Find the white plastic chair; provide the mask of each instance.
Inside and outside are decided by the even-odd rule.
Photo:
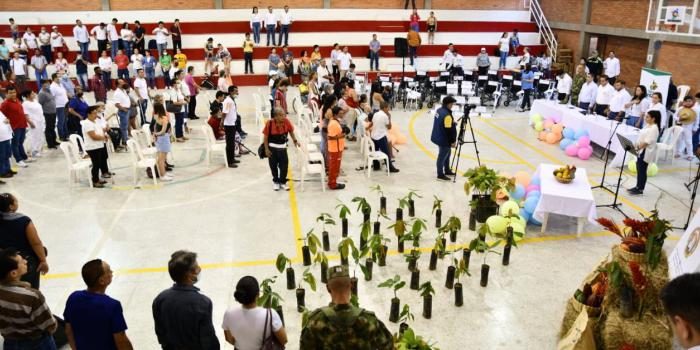
[[[129,139],[127,142],[127,147],[132,157],[133,181],[134,185],[136,185],[140,176],[140,170],[151,169],[151,173],[153,178],[153,184],[156,185],[157,183],[155,166],[156,168],[156,160],[153,158],[146,158],[141,152],[139,144],[133,139]],[[166,174],[161,174],[162,177]]]
[[[151,146],[150,130],[148,130],[148,125],[144,125],[147,130],[148,134],[142,129],[135,129],[131,130],[131,138],[135,140],[139,145],[141,149],[141,153],[145,156],[154,157],[158,150],[155,147]]]
[[[690,90],[690,86],[686,85],[679,85],[678,87],[677,85],[678,94],[678,98],[676,104],[675,102],[674,110],[678,110],[683,101],[683,98],[688,94]]]
[[[326,188],[325,179],[325,167],[323,163],[310,163],[309,159],[306,153],[303,150],[299,152],[300,156],[301,188],[302,192],[304,188],[304,183],[307,175],[312,174],[316,174],[320,175],[322,190],[324,193]]]
[[[87,153],[83,147],[84,143],[83,137],[77,134],[72,134],[70,135],[69,136],[69,140],[71,144],[73,147],[72,151],[76,154],[78,155],[78,159],[82,159],[83,157],[87,155]]]
[[[367,173],[367,178],[371,177],[372,167],[373,161],[385,161],[387,174],[389,177],[390,171],[390,164],[388,155],[380,151],[376,151],[371,137],[366,137],[365,146],[366,167]]]
[[[217,143],[211,127],[207,124],[201,126],[201,129],[204,135],[206,142],[206,153],[207,165],[210,165],[213,152],[221,152],[225,161],[224,165],[227,166],[229,165],[226,152],[226,143]]]
[[[664,132],[660,142],[657,143],[657,151],[655,159],[655,162],[658,163],[659,156],[663,151],[664,155],[664,160],[668,160],[668,154],[671,153],[671,165],[673,165],[674,159],[673,155],[675,152],[678,140],[683,130],[682,126],[674,126],[667,129]]]
[[[69,187],[72,187],[74,183],[79,183],[80,179],[80,173],[85,172],[87,178],[89,183],[90,187],[94,187],[93,186],[92,180],[90,172],[91,165],[91,161],[86,159],[79,159],[75,157],[77,150],[73,150],[73,144],[66,142],[62,142],[59,147],[60,147],[63,153],[67,163],[67,167],[69,172]]]

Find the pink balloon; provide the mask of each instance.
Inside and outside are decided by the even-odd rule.
[[[576,157],[578,154],[579,147],[575,144],[573,144],[566,147],[565,153],[569,156],[574,157]]]
[[[591,157],[592,153],[592,149],[588,147],[581,147],[580,149],[579,147],[577,154],[579,158],[583,160],[587,160]]]
[[[581,147],[586,147],[590,145],[590,137],[588,136],[581,136],[578,140],[578,146]]]
[[[530,185],[526,187],[526,194],[527,194],[533,191],[540,191],[540,186],[538,185]]]
[[[555,123],[560,123],[562,119],[562,117],[557,115],[555,115],[551,117],[552,121],[553,119]]]

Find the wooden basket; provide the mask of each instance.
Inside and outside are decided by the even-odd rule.
[[[574,298],[572,296],[571,301],[572,299],[572,305],[575,311],[579,314],[582,309],[585,309],[587,312],[589,317],[596,317],[600,315],[601,308],[599,307],[593,307],[583,304]]]
[[[618,246],[618,250],[622,259],[628,262],[636,262],[641,264],[645,263],[645,254],[643,253],[635,253],[626,251],[620,246]]]

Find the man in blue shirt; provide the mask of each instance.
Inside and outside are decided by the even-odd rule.
[[[446,96],[442,102],[442,107],[438,109],[435,115],[431,137],[431,141],[439,147],[439,151],[436,164],[437,170],[437,179],[449,181],[451,179],[447,176],[455,175],[450,168],[449,161],[451,153],[451,148],[455,147],[457,134],[456,124],[452,115],[452,108],[456,100],[450,96]]]
[[[531,65],[529,63],[525,65],[525,68],[521,76],[522,85],[522,89],[524,93],[522,102],[518,111],[521,112],[528,110],[529,112],[531,105],[530,97],[533,87],[534,77],[534,73],[531,69]],[[527,105],[527,108],[524,106]]]
[[[89,106],[83,97],[82,87],[78,86],[75,89],[75,95],[69,100],[68,107],[68,112],[66,120],[67,129],[69,134],[75,134],[82,135],[81,126],[80,122],[86,118],[87,118],[87,111]]]
[[[120,302],[110,297],[105,294],[107,287],[111,284],[113,274],[109,264],[99,259],[88,261],[82,268],[82,277],[87,286],[87,290],[73,292],[67,300],[64,315],[66,323],[66,334],[72,349],[80,350],[84,349],[129,350],[133,349],[132,345],[125,332],[127,328]]]

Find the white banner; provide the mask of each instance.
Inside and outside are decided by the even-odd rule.
[[[700,210],[698,210],[690,222],[688,227],[669,256],[668,260],[671,279],[683,274],[688,273],[700,272]]]
[[[671,73],[656,70],[647,68],[642,68],[640,80],[640,84],[646,87],[648,96],[652,96],[650,95],[655,92],[660,92],[663,97],[663,103],[665,106],[668,93],[669,85],[670,85]]]

